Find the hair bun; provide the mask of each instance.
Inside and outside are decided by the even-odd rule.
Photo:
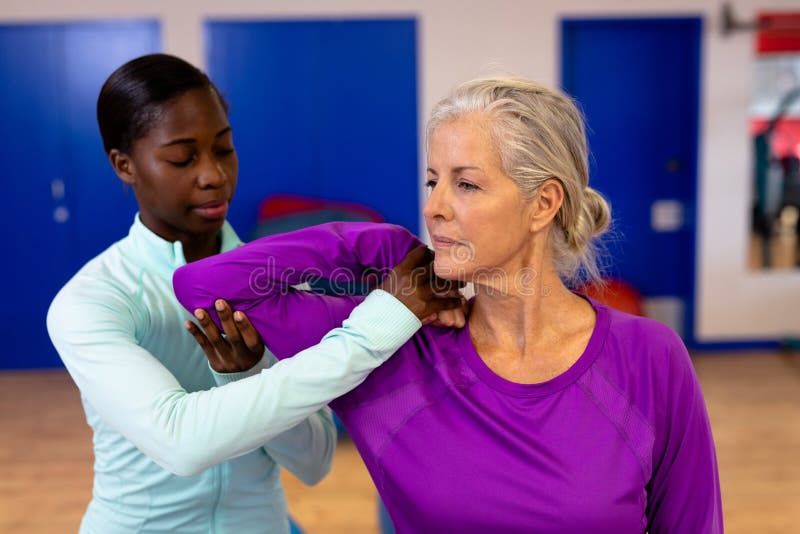
[[[589,228],[590,238],[601,234],[607,230],[611,221],[611,211],[610,206],[606,199],[597,191],[587,185],[584,189],[583,213],[591,224]]]

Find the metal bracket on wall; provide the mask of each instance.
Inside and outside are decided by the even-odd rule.
[[[745,31],[772,30],[787,30],[800,32],[800,25],[787,21],[778,21],[766,19],[744,20],[739,20],[734,13],[733,7],[730,2],[724,2],[721,7],[721,28],[723,36],[728,36],[733,33]]]

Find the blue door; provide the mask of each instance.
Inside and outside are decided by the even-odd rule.
[[[7,304],[0,313],[0,319],[10,333],[0,356],[0,368],[60,367],[60,361],[48,338],[45,325],[45,315],[50,302],[58,290],[85,262],[125,234],[135,211],[135,199],[124,191],[105,158],[95,120],[95,102],[102,83],[109,74],[126,60],[158,49],[160,40],[157,22],[121,22],[18,25],[0,25],[0,113],[0,179],[10,198],[0,213],[0,222],[7,235],[5,259],[0,265],[0,276],[7,288]]]
[[[237,22],[209,22],[206,26],[209,74],[232,105],[230,115],[240,162],[239,185],[229,219],[245,239],[255,226],[258,203],[271,193],[290,193],[325,199],[356,202],[379,211],[387,221],[400,224],[416,233],[419,219],[418,191],[416,51],[415,20],[364,20]]]
[[[615,229],[609,248],[612,274],[634,285],[654,307],[655,313],[690,340],[692,336],[696,218],[697,161],[701,18],[674,18],[670,19],[608,19],[566,20],[562,22],[562,83],[565,90],[578,100],[586,116],[590,151],[590,183],[611,201]]]
[[[129,60],[142,55],[160,51],[160,27],[157,21],[116,21],[85,24],[69,24],[65,26],[62,60],[64,64],[63,88],[66,117],[69,133],[65,137],[65,163],[69,169],[67,176],[73,199],[72,220],[75,238],[73,244],[80,266],[128,233],[137,207],[134,191],[119,180],[105,156],[96,120],[96,101],[102,84],[114,70]]]

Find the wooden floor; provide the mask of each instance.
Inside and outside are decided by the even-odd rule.
[[[727,534],[782,534],[800,531],[800,354],[754,352],[737,354],[715,354],[695,356],[695,364],[705,393],[717,445]],[[0,373],[0,533],[74,533],[91,494],[91,436],[83,417],[77,391],[64,371]],[[307,533],[376,533],[375,491],[353,445],[343,441],[337,452],[332,474],[317,487],[307,488],[289,475],[284,476],[291,512]]]

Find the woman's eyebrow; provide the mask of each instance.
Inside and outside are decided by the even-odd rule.
[[[187,144],[196,143],[196,140],[192,138],[179,138],[170,141],[159,146],[163,147],[161,148],[180,144]]]
[[[162,148],[179,144],[188,144],[195,143],[197,139],[191,138],[179,138],[170,141],[161,145]],[[231,131],[232,129],[229,125],[215,134],[215,138],[219,137]]]
[[[451,170],[455,173],[460,172],[466,170],[475,170],[483,172],[483,171],[480,167],[476,166],[457,166],[459,167],[455,167]]]
[[[459,166],[451,168],[453,173],[457,173],[466,170],[475,170],[483,172],[483,169],[477,166]],[[438,172],[432,168],[428,166],[427,172],[432,174],[438,176]]]

